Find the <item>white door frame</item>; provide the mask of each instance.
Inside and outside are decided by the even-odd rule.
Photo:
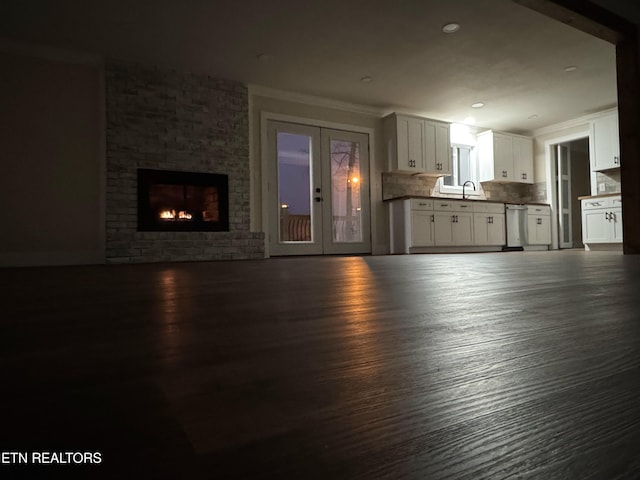
[[[260,137],[261,173],[262,227],[265,234],[265,257],[270,257],[270,242],[268,241],[270,232],[269,217],[269,174],[269,152],[267,134],[268,124],[270,120],[338,130],[369,134],[369,181],[370,187],[369,191],[370,201],[369,213],[370,217],[371,245],[373,251],[373,238],[378,220],[374,214],[373,193],[376,184],[374,147],[375,143],[374,129],[365,127],[290,115],[264,111],[260,115]]]
[[[554,160],[554,148],[556,144],[567,143],[585,138],[590,138],[591,132],[590,124],[586,124],[584,130],[579,131],[569,135],[555,137],[545,141],[544,145],[546,169],[547,202],[551,207],[551,215],[552,219],[551,223],[552,239],[551,249],[558,249],[558,238],[559,224],[557,207],[558,195],[556,186],[557,170],[557,166]]]

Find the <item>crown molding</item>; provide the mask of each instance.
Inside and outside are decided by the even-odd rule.
[[[566,129],[586,124],[596,119],[609,114],[617,112],[617,107],[613,107],[602,111],[590,114],[566,121],[539,128],[532,131],[532,136],[537,137],[542,136]]]
[[[352,103],[311,95],[281,90],[254,84],[248,84],[248,91],[250,96],[258,96],[303,104],[329,108],[365,115],[377,117],[381,117],[390,112],[389,110],[370,106]]]

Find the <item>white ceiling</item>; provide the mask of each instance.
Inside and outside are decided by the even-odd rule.
[[[479,126],[515,132],[524,132],[616,106],[615,46],[540,15],[509,0],[268,0],[1,0],[0,5],[0,38],[54,46],[165,67],[239,80],[248,83],[373,107],[381,110],[413,112],[448,121],[461,121],[470,114],[476,117]],[[449,21],[461,24],[459,33],[445,35],[440,28]],[[476,111],[469,106],[476,101],[485,102],[485,107]],[[570,64],[579,67],[575,72],[564,72]],[[360,78],[371,75],[371,83],[361,83]],[[266,54],[266,62],[259,59],[260,54]]]

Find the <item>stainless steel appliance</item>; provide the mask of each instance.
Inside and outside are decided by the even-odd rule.
[[[527,206],[522,204],[506,204],[506,224],[507,244],[506,249],[515,250],[522,250],[525,245],[527,245]]]

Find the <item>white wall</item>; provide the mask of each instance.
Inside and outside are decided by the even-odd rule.
[[[104,263],[104,213],[102,133],[103,126],[100,66],[46,59],[14,53],[0,52],[0,150],[2,169],[0,177],[0,206],[2,213],[0,243],[0,266]]]

